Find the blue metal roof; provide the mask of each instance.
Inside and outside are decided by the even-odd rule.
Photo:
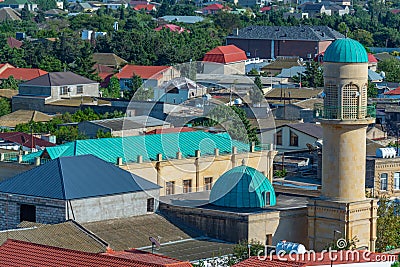
[[[276,198],[274,189],[269,180],[261,173],[252,167],[244,166],[238,166],[226,172],[217,180],[210,193],[210,203],[218,206],[238,208],[262,208],[266,206],[267,200],[265,199],[267,191],[270,197],[269,202],[270,206],[276,205]]]
[[[11,178],[0,183],[0,192],[13,194],[24,195],[54,199],[68,200],[95,197],[156,189],[160,189],[160,186],[102,160],[92,155],[83,155],[74,157],[61,157]]]
[[[378,81],[383,80],[383,77],[381,75],[370,69],[368,69],[368,79],[371,81]]]
[[[200,150],[202,155],[213,155],[215,147],[219,149],[221,154],[226,154],[231,153],[233,145],[237,147],[238,152],[249,152],[249,144],[230,139],[229,134],[216,134],[200,131],[188,132],[134,136],[118,138],[107,138],[97,139],[79,140],[59,146],[51,147],[45,149],[51,159],[67,156],[85,155],[89,154],[94,155],[108,162],[116,163],[118,157],[122,158],[123,162],[136,162],[139,155],[141,155],[144,161],[151,161],[157,159],[157,154],[162,154],[163,159],[175,159],[178,151],[182,153],[182,158],[195,157],[195,150]],[[22,160],[31,160],[30,155],[25,155]]]

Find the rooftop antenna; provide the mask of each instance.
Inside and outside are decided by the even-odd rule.
[[[149,240],[152,244],[152,253],[154,253],[154,248],[156,248],[158,250],[160,247],[161,246],[158,240],[153,237],[149,237]]]

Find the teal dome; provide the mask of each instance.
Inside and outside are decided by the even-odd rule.
[[[345,38],[343,39],[339,39],[330,44],[326,50],[324,54],[323,62],[327,62],[350,63],[368,63],[368,57],[367,53],[365,49],[359,42],[349,38]]]
[[[261,173],[255,169],[247,166],[238,166],[226,172],[217,180],[210,193],[210,203],[219,206],[237,208],[262,208],[268,206],[274,206],[276,203],[276,198],[274,189],[269,180]]]

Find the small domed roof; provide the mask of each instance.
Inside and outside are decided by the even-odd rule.
[[[238,208],[262,208],[266,206],[274,206],[276,203],[276,198],[274,189],[269,180],[261,173],[254,168],[242,165],[234,168],[226,172],[217,180],[210,193],[210,203],[218,206]]]
[[[365,49],[359,42],[349,38],[345,38],[343,39],[339,39],[330,44],[326,50],[324,54],[323,62],[327,62],[350,63],[368,63],[368,57],[367,53]]]

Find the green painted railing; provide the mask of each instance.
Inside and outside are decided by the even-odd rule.
[[[342,106],[344,107],[336,106],[325,106],[317,102],[314,106],[314,118],[329,119],[333,119],[350,120],[354,119],[375,118],[376,116],[376,110],[375,106],[367,106],[363,107],[353,106]]]

